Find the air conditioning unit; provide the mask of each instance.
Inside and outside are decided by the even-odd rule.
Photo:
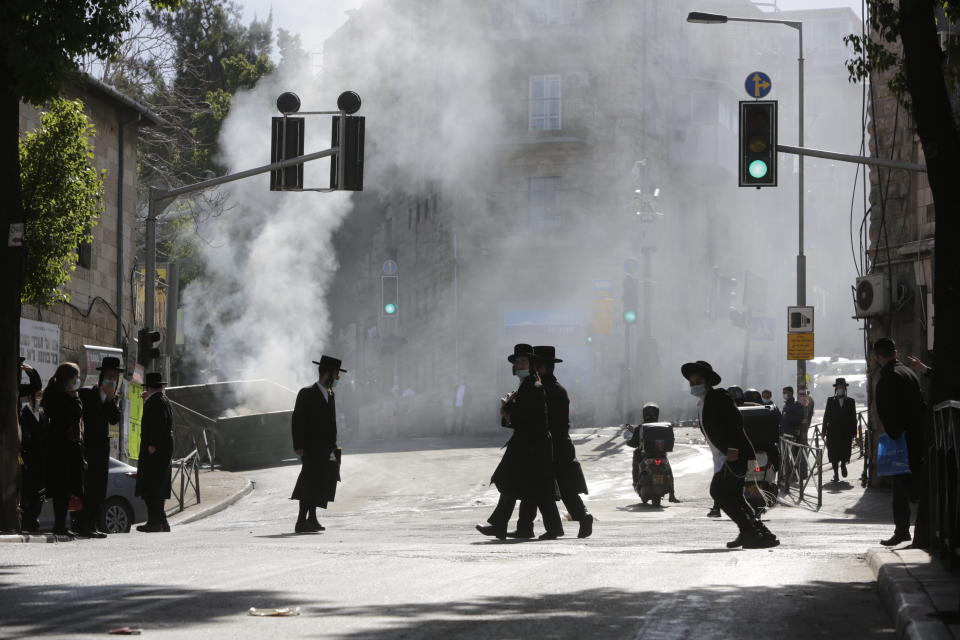
[[[855,299],[856,317],[860,318],[877,316],[889,313],[891,308],[890,291],[887,273],[878,273],[857,278],[855,290]]]

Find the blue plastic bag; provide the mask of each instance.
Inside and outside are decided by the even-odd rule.
[[[882,477],[907,474],[911,473],[905,434],[901,434],[899,438],[894,439],[885,434],[881,434],[878,442],[877,475]]]

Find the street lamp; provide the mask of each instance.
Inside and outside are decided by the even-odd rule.
[[[799,147],[804,147],[804,67],[802,22],[796,21],[762,18],[750,18],[730,17],[725,15],[699,12],[690,12],[687,17],[687,22],[698,24],[724,24],[728,22],[741,22],[779,24],[798,30],[798,98],[799,104],[798,115],[799,119],[798,128]],[[799,165],[798,184],[799,188],[798,205],[798,249],[796,271],[797,269],[797,306],[805,306],[806,272],[806,265],[804,251],[804,155],[798,157]],[[802,360],[797,360],[797,386],[806,384],[806,363]]]

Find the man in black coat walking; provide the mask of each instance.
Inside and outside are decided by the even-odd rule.
[[[341,366],[341,360],[323,355],[320,361],[312,361],[319,369],[318,382],[299,390],[292,417],[292,434],[294,451],[301,457],[302,467],[291,498],[299,501],[299,514],[295,526],[296,533],[320,532],[326,529],[317,520],[316,507],[327,508],[329,502],[334,501],[337,485],[340,479],[340,451],[337,445],[337,431],[334,389],[341,373],[347,373]]]
[[[163,392],[163,387],[167,384],[160,373],[147,373],[141,396],[144,400],[141,424],[140,447],[137,464],[137,477],[135,494],[143,499],[148,508],[148,519],[146,524],[138,526],[137,530],[143,532],[170,532],[164,508],[165,500],[169,498],[171,493],[171,480],[170,465],[173,453],[173,424],[172,411],[169,401]]]
[[[45,415],[39,405],[39,394],[43,387],[40,376],[37,371],[21,359],[20,368],[28,376],[28,382],[19,384],[19,394],[21,405],[20,417],[21,445],[23,460],[23,475],[20,488],[21,532],[39,532],[39,517],[45,497],[46,478],[47,438],[48,423]]]
[[[537,359],[532,347],[527,344],[516,344],[512,355],[507,358],[521,382],[517,390],[505,400],[501,409],[502,425],[514,429],[501,461],[491,479],[501,494],[498,504],[488,520],[489,525],[476,525],[477,530],[483,534],[503,539],[507,537],[507,526],[518,500],[529,500],[539,507],[546,531],[539,538],[543,540],[553,540],[564,534],[556,502],[559,498],[553,467],[553,448],[547,423],[546,400],[543,385],[536,371]]]
[[[925,447],[923,429],[925,405],[919,381],[915,373],[897,359],[898,352],[895,342],[889,338],[880,338],[874,345],[875,358],[880,367],[879,378],[876,385],[876,406],[883,429],[890,438],[897,439],[905,433],[909,460],[910,473],[892,476],[893,490],[893,514],[895,531],[892,537],[880,543],[886,546],[892,546],[911,540],[910,527],[911,514],[910,503],[919,488],[919,481],[922,470]]]
[[[572,519],[579,523],[578,539],[591,536],[594,517],[588,513],[580,494],[588,494],[587,484],[580,464],[576,457],[576,450],[569,433],[569,398],[566,390],[558,381],[554,373],[555,364],[564,362],[556,357],[555,346],[534,346],[534,352],[537,357],[537,368],[545,395],[547,410],[547,421],[553,448],[553,469],[562,500]],[[517,530],[510,533],[511,537],[522,538],[534,538],[533,523],[537,509],[536,501],[524,498],[520,505]]]
[[[726,390],[716,387],[722,379],[706,361],[685,363],[680,370],[689,383],[691,394],[698,398],[701,428],[710,446],[714,460],[714,475],[710,488],[711,496],[725,514],[738,525],[739,533],[738,538],[726,544],[728,548],[767,548],[777,546],[780,542],[756,517],[743,495],[744,481],[747,469],[747,460],[756,455],[744,429],[741,414],[733,400]]]
[[[857,423],[857,413],[855,401],[847,396],[847,384],[845,378],[838,377],[833,385],[835,389],[834,396],[827,399],[823,421],[823,428],[829,460],[833,469],[833,482],[839,482],[838,467],[844,478],[848,475],[846,466],[850,461],[852,450],[852,441],[856,433]]]
[[[84,449],[87,466],[85,474],[85,499],[83,511],[80,515],[80,536],[91,538],[106,538],[106,533],[99,530],[102,505],[106,498],[109,468],[110,439],[109,428],[111,424],[119,424],[121,417],[117,394],[120,376],[124,370],[118,357],[106,356],[96,370],[100,371],[98,384],[89,388],[80,388],[79,394],[83,407],[84,433]]]

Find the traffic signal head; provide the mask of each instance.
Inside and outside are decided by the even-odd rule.
[[[161,339],[161,335],[159,331],[153,331],[147,328],[143,328],[138,331],[137,363],[146,368],[156,359],[160,357],[160,350],[157,346]]]
[[[271,163],[295,158],[304,154],[304,125],[305,119],[301,117],[273,117],[272,122]],[[270,171],[270,191],[303,190],[303,163],[281,169]],[[294,107],[290,102],[293,98],[288,98],[286,104],[281,105],[285,96],[297,97],[291,93],[285,93],[278,100],[278,107],[285,106],[289,108]],[[299,100],[296,105],[299,109]]]
[[[341,190],[363,191],[363,184],[364,144],[365,134],[365,118],[358,116],[344,116],[344,139],[341,145],[340,136],[340,122],[341,116],[333,116],[331,147],[338,147],[338,153],[331,157],[330,172],[330,189]],[[343,185],[339,180],[339,166],[343,163]]]
[[[634,277],[627,275],[623,281],[623,295],[622,299],[623,315],[623,319],[626,324],[632,324],[636,323],[638,316],[639,297],[638,280]]]
[[[381,277],[381,317],[396,317],[398,313],[399,302],[398,297],[398,276],[389,276],[385,275]]]
[[[761,187],[766,186],[777,186],[777,101],[740,101],[739,153],[739,186]]]

